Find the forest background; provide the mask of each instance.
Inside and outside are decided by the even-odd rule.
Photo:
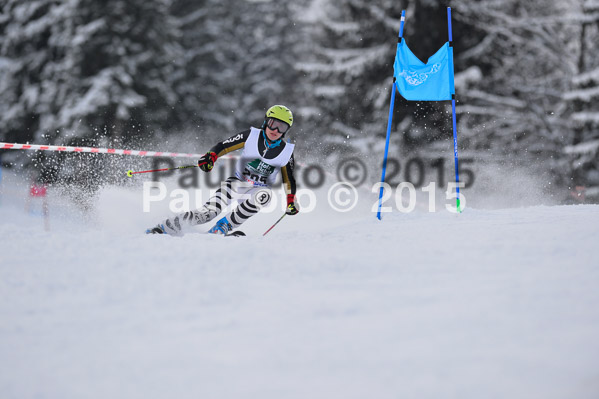
[[[91,146],[202,153],[218,141],[253,126],[259,126],[269,105],[281,103],[292,109],[296,119],[289,138],[298,142],[297,158],[327,164],[346,156],[357,156],[380,172],[386,130],[395,51],[402,9],[406,10],[405,40],[423,62],[448,40],[446,6],[452,6],[456,80],[458,142],[461,155],[480,164],[510,166],[539,177],[546,194],[560,202],[599,202],[599,0],[469,0],[440,2],[429,0],[307,0],[285,1],[213,0],[1,0],[0,5],[0,142]],[[390,154],[397,158],[446,156],[453,163],[450,103],[409,102],[396,97]],[[116,179],[107,156],[10,151],[0,152],[3,167],[34,168],[47,183],[78,183],[91,188]]]

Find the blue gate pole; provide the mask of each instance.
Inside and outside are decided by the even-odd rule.
[[[451,75],[450,81],[452,97],[452,117],[453,139],[455,170],[456,190],[456,207],[458,213],[461,212],[460,200],[459,181],[458,151],[457,134],[456,113],[455,106],[456,102],[455,97],[454,74],[453,53],[452,31],[451,14],[451,8],[447,7],[448,22],[449,44],[450,71]]]
[[[393,80],[391,98],[387,130],[386,137],[386,141],[382,171],[381,184],[379,195],[377,218],[382,221],[381,209],[382,205],[382,199],[384,191],[384,184],[386,172],[388,153],[392,123],[393,114],[396,89],[395,76]],[[398,41],[398,46],[402,40],[403,30],[405,19],[405,10],[402,10],[401,17],[400,27]]]

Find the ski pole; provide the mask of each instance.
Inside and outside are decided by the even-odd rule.
[[[129,170],[126,173],[128,177],[132,177],[133,174],[148,173],[153,172],[168,171],[172,170],[190,168],[197,167],[200,165],[186,165],[182,166],[170,168],[166,168],[153,170],[135,171]]]
[[[284,213],[277,221],[262,235],[264,236],[274,228],[287,214],[288,213]]]

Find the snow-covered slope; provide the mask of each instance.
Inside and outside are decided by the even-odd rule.
[[[586,205],[487,210],[468,208],[463,214],[417,211],[408,214],[390,213],[380,223],[370,211],[372,201],[343,215],[324,208],[284,219],[267,237],[260,236],[281,214],[259,215],[245,226],[248,238],[225,238],[192,233],[182,238],[141,235],[142,230],[166,216],[164,208],[142,215],[138,196],[129,190],[115,189],[103,191],[92,218],[84,219],[57,202],[51,210],[50,231],[44,231],[41,217],[24,213],[22,204],[5,192],[0,203],[0,398],[426,398],[599,398],[599,265],[599,206]]]

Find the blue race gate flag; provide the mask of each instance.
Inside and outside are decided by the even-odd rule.
[[[447,7],[448,32],[449,41],[442,46],[434,55],[429,58],[426,64],[421,61],[412,53],[403,39],[403,30],[405,19],[405,10],[402,10],[400,28],[394,67],[394,75],[387,128],[386,140],[378,204],[377,219],[382,220],[382,207],[388,154],[392,124],[396,87],[399,92],[406,100],[415,101],[441,101],[452,100],[452,113],[456,186],[456,212],[462,212],[459,189],[460,185],[459,178],[457,134],[456,113],[455,107],[456,103],[455,97],[451,13],[451,8]]]
[[[417,101],[438,101],[451,100],[454,93],[453,80],[453,58],[450,52],[449,42],[445,43],[434,55],[429,58],[426,64],[419,60],[410,50],[403,39],[397,46],[397,50],[394,65],[394,74],[398,91],[406,100]]]

